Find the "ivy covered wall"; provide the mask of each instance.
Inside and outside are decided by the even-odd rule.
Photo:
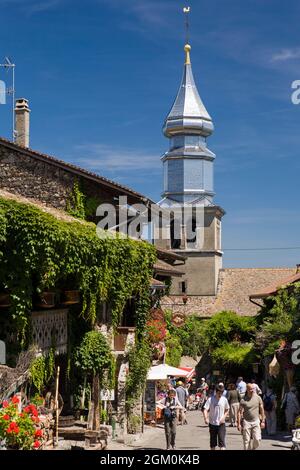
[[[99,305],[104,301],[108,303],[112,313],[112,319],[114,327],[119,324],[126,301],[134,295],[138,300],[136,312],[136,322],[139,333],[143,331],[150,305],[149,280],[152,274],[153,264],[156,258],[156,249],[146,242],[136,241],[126,238],[106,236],[99,238],[96,233],[96,227],[93,223],[71,222],[60,220],[32,205],[0,198],[0,291],[5,290],[11,294],[10,314],[15,323],[21,342],[25,345],[28,338],[29,319],[33,295],[46,289],[58,287],[68,279],[72,279],[75,288],[80,290],[82,297],[82,309],[81,314],[91,325],[95,322]]]

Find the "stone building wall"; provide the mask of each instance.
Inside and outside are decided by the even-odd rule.
[[[70,170],[62,168],[55,164],[31,155],[25,151],[7,147],[0,144],[0,189],[31,199],[37,200],[49,206],[59,209],[65,210],[76,180],[82,184],[82,191],[88,197],[92,197],[102,202],[111,202],[114,194],[99,183],[96,182],[82,176],[78,176]]]
[[[187,302],[184,304],[182,296],[171,295],[161,298],[161,304],[162,308],[186,316],[194,314],[203,318],[208,318],[219,312],[226,310],[233,311],[242,316],[253,316],[257,315],[260,309],[259,305],[251,303],[249,297],[252,294],[277,283],[279,284],[289,276],[292,276],[296,272],[295,268],[226,268],[220,270],[218,286],[216,295],[188,295]]]
[[[20,152],[0,146],[0,188],[6,190],[15,194],[19,194],[25,197],[35,199],[53,207],[61,209],[65,209],[68,196],[74,184],[74,177],[69,173],[48,163],[37,160]]]

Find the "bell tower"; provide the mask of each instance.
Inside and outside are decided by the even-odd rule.
[[[186,256],[185,275],[181,280],[174,279],[171,294],[176,295],[216,295],[219,273],[222,266],[221,235],[221,224],[222,218],[225,213],[223,209],[214,203],[214,191],[213,174],[215,155],[207,146],[207,140],[215,130],[212,120],[201,99],[194,80],[191,62],[191,45],[187,43],[184,47],[185,57],[183,76],[178,92],[172,107],[164,122],[163,131],[165,137],[169,139],[169,149],[162,157],[164,176],[163,199],[159,206],[167,209],[173,214],[169,229],[169,239],[164,241],[164,247],[180,253]]]

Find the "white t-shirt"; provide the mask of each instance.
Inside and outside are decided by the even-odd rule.
[[[210,424],[219,426],[220,425],[220,421],[223,417],[226,411],[229,410],[229,405],[227,400],[223,395],[219,400],[215,397],[217,396],[211,396],[207,401],[204,407],[207,410],[209,410],[209,422]]]

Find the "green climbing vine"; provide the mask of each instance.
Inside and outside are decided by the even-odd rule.
[[[76,279],[77,285],[73,288],[78,288],[82,295],[82,317],[92,325],[96,320],[98,309],[102,302],[107,302],[111,312],[113,326],[118,326],[127,300],[135,296],[138,300],[136,319],[138,334],[142,334],[150,301],[149,282],[156,257],[156,251],[153,246],[145,242],[117,236],[113,237],[104,236],[99,238],[96,232],[96,226],[92,223],[76,221],[70,222],[59,220],[52,215],[42,211],[34,206],[0,198],[0,252],[3,252],[0,267],[0,287],[8,289],[11,294],[11,315],[17,326],[20,340],[24,346],[29,336],[29,315],[32,308],[32,298],[34,294],[48,288],[60,287],[68,278]]]
[[[53,378],[55,370],[55,352],[52,347],[47,355],[40,356],[34,359],[30,366],[30,374],[33,385],[35,386],[39,393],[41,393],[44,386],[48,384],[49,381]]]
[[[82,191],[81,191],[79,182],[75,179],[72,190],[69,195],[69,197],[67,201],[66,209],[69,214],[77,218],[84,219],[85,219],[86,216],[85,211],[85,196]]]
[[[149,344],[144,340],[136,343],[134,347],[129,351],[128,355],[129,371],[126,380],[126,406],[128,414],[130,414],[134,405],[144,391],[146,383],[148,371],[151,366],[151,348]]]
[[[77,218],[85,220],[96,220],[96,212],[98,207],[101,203],[100,198],[91,196],[84,193],[83,182],[79,182],[78,180],[75,180],[73,187],[70,193],[66,205],[66,211],[71,215]]]

